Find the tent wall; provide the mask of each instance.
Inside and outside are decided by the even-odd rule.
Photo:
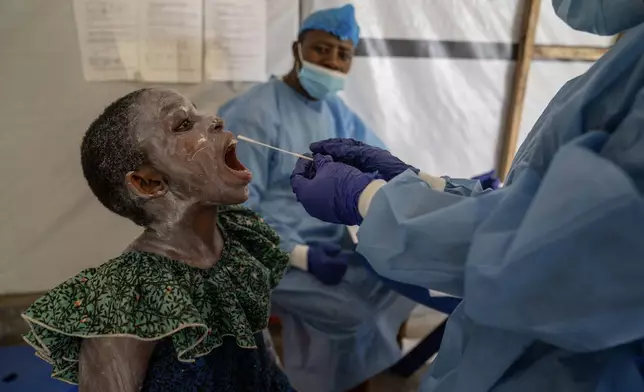
[[[507,98],[514,68],[523,0],[408,0],[402,8],[399,3],[374,0],[355,0],[363,38],[370,43],[363,56],[356,59],[349,86],[345,95],[347,101],[385,141],[394,154],[431,173],[454,176],[471,176],[494,168],[497,156],[499,134],[504,124],[504,114],[507,109]],[[580,74],[589,67],[590,63],[533,62],[534,72],[529,76],[526,103],[519,139],[520,144],[550,99],[566,81]],[[536,44],[583,46],[609,46],[612,39],[578,32],[571,29],[556,16],[549,0],[542,0]],[[303,2],[303,12],[344,4],[344,0],[312,0]],[[403,46],[417,48],[407,51],[407,56],[397,56]]]
[[[0,229],[0,294],[44,291],[86,267],[97,265],[122,251],[141,230],[102,208],[88,190],[81,175],[78,146],[88,123],[112,100],[143,85],[132,83],[90,83],[83,80],[71,0],[4,0],[0,2],[0,117],[4,120],[0,132],[0,178],[4,181],[0,194],[2,218]],[[400,157],[432,173],[466,177],[494,167],[498,137],[502,124],[515,53],[522,2],[518,0],[410,0],[403,2],[376,0],[355,0],[364,38],[344,98]],[[290,48],[300,18],[313,10],[345,3],[337,0],[269,0],[269,72],[280,75],[292,64]],[[564,82],[588,69],[589,63],[548,62],[534,62],[529,79],[520,142],[554,93]],[[536,43],[600,46],[609,46],[611,40],[574,32],[557,19],[548,0],[544,0]],[[171,85],[191,98],[202,109],[215,110],[223,102],[249,88],[248,84],[206,83],[198,85]]]

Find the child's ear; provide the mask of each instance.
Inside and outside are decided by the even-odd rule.
[[[167,185],[162,176],[159,172],[150,167],[146,166],[131,172],[127,173],[125,178],[126,184],[129,190],[139,197],[146,199],[153,199],[164,195],[167,193],[168,189]]]
[[[301,67],[300,60],[300,54],[299,56],[300,46],[299,48],[300,43],[299,41],[295,41],[292,45],[292,54],[294,61],[294,66],[297,70]]]

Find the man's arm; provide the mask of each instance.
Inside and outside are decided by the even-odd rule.
[[[108,338],[89,338],[82,341],[79,363],[79,392],[136,392],[140,391],[146,375],[151,355],[157,342],[148,342],[126,337],[112,337]]]
[[[253,179],[249,187],[249,198],[245,205],[262,216],[266,221],[280,236],[280,248],[291,255],[291,265],[306,270],[308,263],[307,258],[308,248],[297,232],[287,225],[266,215],[262,209],[262,201],[271,181],[271,168],[275,166],[275,151],[250,143],[240,141],[236,149],[239,160],[253,173]],[[235,133],[239,133],[250,138],[272,145],[278,145],[279,123],[278,119],[260,110],[245,110],[248,108],[237,108],[229,110],[221,114],[228,128]]]

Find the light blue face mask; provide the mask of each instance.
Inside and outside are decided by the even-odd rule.
[[[301,51],[301,46],[298,46],[298,55],[300,60],[301,66],[298,72],[298,76],[300,83],[306,92],[312,97],[316,99],[321,100],[329,95],[334,94],[344,89],[347,75],[343,73],[325,68],[314,64],[304,60]]]

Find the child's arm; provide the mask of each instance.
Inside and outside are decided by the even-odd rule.
[[[79,392],[136,392],[140,390],[147,372],[149,360],[156,343],[143,341],[136,339],[124,337],[112,337],[108,338],[90,338],[82,341],[79,363]]]

